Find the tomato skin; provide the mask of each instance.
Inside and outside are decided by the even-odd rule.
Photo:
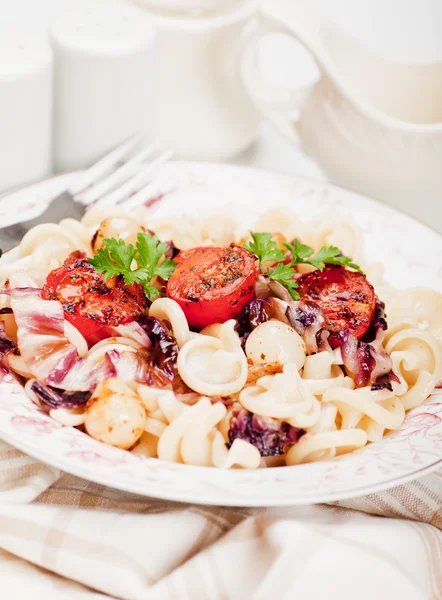
[[[105,281],[103,275],[96,272],[94,268],[88,262],[84,253],[74,252],[66,260],[63,266],[52,271],[47,277],[42,294],[44,299],[60,301],[63,306],[65,319],[80,331],[90,346],[109,336],[108,328],[129,322],[144,314],[147,306],[147,302],[141,287],[137,284],[126,286],[120,277],[114,277]]]
[[[360,340],[369,328],[374,314],[376,300],[373,287],[362,274],[348,270],[341,266],[328,265],[322,272],[318,270],[304,275],[299,281],[298,291],[302,299],[314,301],[321,306],[331,331],[329,342],[332,347],[340,346],[340,339],[336,333],[347,330]]]
[[[179,253],[175,259],[177,266],[167,283],[166,292],[167,296],[177,302],[183,310],[190,326],[199,329],[216,322],[222,323],[232,318],[236,318],[247,303],[255,297],[255,284],[258,273],[255,264],[256,260],[253,254],[241,247],[232,245],[225,248],[207,246],[194,248]]]

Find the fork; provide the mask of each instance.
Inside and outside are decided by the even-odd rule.
[[[28,231],[37,225],[45,223],[56,223],[65,218],[81,219],[90,205],[99,206],[122,204],[126,208],[133,208],[143,203],[159,189],[162,182],[158,179],[152,181],[151,176],[153,170],[172,156],[172,151],[158,152],[158,145],[154,143],[137,149],[143,139],[138,135],[127,140],[85,171],[77,176],[67,189],[54,198],[43,212],[35,218],[10,225],[0,229],[0,248],[3,253],[17,245]],[[139,166],[148,159],[152,160],[144,166]]]

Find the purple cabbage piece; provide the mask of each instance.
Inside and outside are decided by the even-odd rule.
[[[262,456],[278,456],[286,453],[289,447],[295,444],[304,432],[292,426],[285,422],[279,423],[277,421],[254,414],[243,408],[237,415],[232,418],[228,434],[230,445],[236,439],[242,439],[254,445],[259,451]]]
[[[375,328],[380,328],[384,331],[388,329],[388,325],[386,320],[385,307],[385,303],[381,301],[376,296],[376,302],[374,314],[372,321],[371,326]]]
[[[370,385],[373,392],[385,389],[392,391],[392,382],[400,382],[392,370],[392,363],[391,358],[386,352],[382,345],[383,333],[388,327],[385,311],[385,304],[376,297],[375,311],[369,328],[362,340],[358,340],[347,331],[337,332],[335,337],[340,340],[341,350],[344,365],[353,373],[356,387],[362,387]]]
[[[286,311],[286,318],[290,324],[300,336],[302,336],[306,345],[307,353],[318,352],[318,336],[324,327],[325,319],[322,308],[316,303],[312,301],[302,301],[293,301],[288,304]]]
[[[5,335],[4,332],[0,331],[0,360],[6,355],[10,353],[19,354],[16,344]]]
[[[386,318],[385,309],[385,304],[376,297],[375,309],[371,323],[369,328],[363,337],[363,341],[369,343],[373,342],[375,339],[378,331],[384,331],[388,329],[388,326]]]
[[[392,392],[393,390],[392,386],[392,382],[400,383],[400,380],[394,372],[391,371],[385,375],[378,377],[375,383],[371,385],[371,391],[377,391],[381,390],[386,389]]]
[[[390,356],[386,352],[382,345],[383,331],[379,329],[378,334],[373,342],[369,344],[363,341],[358,339],[347,331],[340,333],[342,359],[345,367],[353,373],[355,384],[357,388],[364,387],[368,385],[375,386],[380,385],[373,390],[388,388],[386,389],[390,389],[391,383],[396,377],[392,371],[392,361]],[[389,379],[384,381],[383,378],[388,375]]]
[[[62,408],[75,408],[84,406],[92,395],[92,391],[67,391],[43,384],[38,381],[34,381],[31,386],[31,389],[35,394],[41,403],[53,409]]]
[[[169,250],[165,253],[165,257],[173,259],[174,258],[175,258],[180,251],[175,245],[173,241],[171,240],[166,242],[165,243],[169,246]]]
[[[165,377],[168,382],[173,381],[177,374],[177,361],[179,349],[175,338],[171,335],[157,318],[145,316],[138,319],[138,322],[149,337],[152,347],[150,354],[150,361],[153,369],[148,370],[147,379],[147,385],[153,385],[158,382],[154,374]]]
[[[236,320],[235,329],[241,339],[243,348],[245,347],[245,343],[247,338],[256,327],[270,318],[269,313],[269,307],[268,302],[264,300],[254,299],[245,305],[240,314]]]
[[[8,372],[9,374],[9,370],[3,363],[3,358],[7,355],[11,353],[18,355],[19,353],[17,346],[13,341],[8,338],[5,332],[5,326],[3,321],[0,321],[0,381]]]

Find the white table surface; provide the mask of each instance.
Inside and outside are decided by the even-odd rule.
[[[317,9],[380,53],[396,57],[433,58],[442,60],[442,0],[310,0],[296,3]],[[299,149],[291,145],[267,125],[263,125],[260,137],[256,145],[240,157],[235,162],[291,174],[303,175],[317,179],[325,179],[319,167]],[[274,82],[284,81],[286,85],[314,77],[315,66],[305,51],[296,43],[281,37],[266,40],[261,63],[265,75]],[[45,36],[50,20],[56,15],[70,6],[83,3],[88,4],[101,0],[12,0],[0,0],[0,25],[5,23]],[[442,202],[434,199],[434,222],[442,224]],[[107,4],[119,4],[126,0],[106,0]]]

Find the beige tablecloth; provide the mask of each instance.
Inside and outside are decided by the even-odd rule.
[[[327,505],[271,509],[244,509],[216,508],[159,501],[113,490],[57,471],[0,442],[0,600],[47,600],[117,598],[127,600],[234,600],[300,599],[381,600],[385,599],[418,600],[442,598],[442,470],[404,486],[355,500]]]

